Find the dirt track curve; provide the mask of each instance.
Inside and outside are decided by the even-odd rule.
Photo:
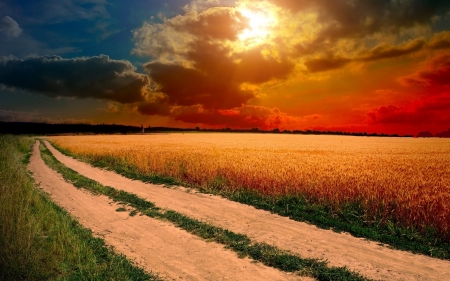
[[[54,202],[65,209],[72,215],[84,226],[92,230],[94,235],[102,237],[108,245],[113,246],[117,252],[123,253],[129,258],[135,261],[148,272],[153,271],[166,280],[314,280],[312,279],[291,275],[252,261],[248,259],[241,259],[233,252],[216,243],[208,243],[193,235],[176,227],[169,223],[143,216],[130,217],[128,212],[116,212],[115,210],[122,206],[112,202],[105,196],[95,196],[88,192],[76,188],[71,184],[65,182],[61,175],[46,166],[40,155],[39,142],[33,146],[33,153],[28,167],[41,189],[48,193]]]
[[[450,261],[435,259],[421,255],[417,255],[380,246],[375,242],[371,242],[345,234],[340,234],[303,223],[294,221],[250,206],[230,201],[220,197],[200,193],[190,192],[184,188],[165,188],[161,186],[134,181],[112,172],[96,168],[84,163],[63,155],[46,142],[47,146],[59,161],[74,170],[102,184],[133,193],[155,203],[159,207],[171,209],[191,217],[240,233],[246,234],[254,241],[264,242],[275,245],[282,249],[288,250],[305,258],[325,258],[334,266],[345,266],[360,273],[369,278],[381,280],[450,280]]]

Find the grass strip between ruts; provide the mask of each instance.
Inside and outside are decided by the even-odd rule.
[[[264,264],[281,270],[287,272],[296,272],[301,275],[314,277],[318,280],[369,280],[359,274],[351,271],[344,267],[328,267],[327,262],[316,259],[305,259],[291,254],[274,246],[263,243],[253,243],[246,235],[234,233],[228,230],[205,223],[188,217],[172,210],[163,210],[151,203],[133,194],[106,186],[104,186],[97,182],[81,175],[59,162],[42,143],[41,148],[42,156],[46,164],[61,174],[65,180],[70,182],[78,188],[83,188],[95,194],[102,194],[107,196],[116,201],[127,204],[137,210],[131,212],[130,215],[135,215],[137,211],[150,217],[170,221],[176,226],[209,241],[213,241],[224,245],[228,248],[236,252],[241,257],[249,257]]]
[[[35,141],[32,137],[0,135],[0,280],[143,280],[161,280],[156,277],[135,266],[123,255],[118,255],[106,246],[102,239],[93,237],[92,232],[83,227],[64,210],[50,200],[46,194],[36,188],[36,184],[29,174],[26,167],[31,156],[30,149]]]
[[[87,162],[94,166],[114,171],[128,178],[155,184],[163,184],[168,187],[178,185],[195,188],[203,193],[219,195],[233,201],[253,206],[258,209],[263,209],[282,216],[288,217],[294,220],[310,223],[324,229],[331,229],[337,232],[345,231],[356,237],[361,237],[386,244],[390,247],[441,259],[450,260],[450,243],[443,241],[435,236],[431,228],[427,234],[420,233],[416,230],[404,227],[397,223],[389,221],[385,222],[379,221],[374,221],[368,224],[362,214],[362,210],[355,204],[351,204],[338,213],[328,206],[314,204],[305,199],[295,195],[276,196],[266,196],[247,189],[231,190],[227,187],[227,179],[219,178],[214,179],[205,186],[192,185],[188,182],[156,174],[149,175],[140,173],[137,168],[127,163],[120,163],[109,157],[103,157],[102,160],[92,161],[87,157],[81,157],[51,142],[53,146],[65,155]]]

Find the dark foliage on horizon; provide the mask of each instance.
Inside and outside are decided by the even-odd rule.
[[[0,134],[12,134],[19,135],[23,134],[40,135],[67,134],[74,134],[78,133],[83,134],[121,134],[141,132],[141,128],[136,126],[109,124],[98,124],[94,125],[90,124],[56,124],[44,123],[22,122],[0,122]]]
[[[433,134],[431,132],[427,131],[423,131],[418,133],[417,137],[420,138],[430,138],[434,137],[439,138],[450,138],[450,127],[448,130],[443,132],[437,133],[433,136]]]
[[[0,134],[28,134],[41,135],[64,134],[134,134],[143,132],[141,127],[137,126],[114,124],[56,124],[44,123],[22,122],[0,122]],[[259,133],[263,134],[267,133],[286,134],[325,135],[367,136],[390,137],[414,137],[411,135],[385,134],[383,133],[379,134],[375,133],[359,132],[327,131],[309,130],[280,130],[276,128],[272,130],[259,130],[258,128],[246,129],[241,129],[223,128],[219,129],[207,128],[200,129],[199,127],[193,128],[154,127],[147,127],[144,132],[218,132],[241,133]]]

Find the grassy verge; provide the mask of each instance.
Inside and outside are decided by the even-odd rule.
[[[89,230],[85,229],[67,213],[55,204],[44,194],[36,188],[34,182],[27,173],[26,165],[29,161],[31,145],[35,142],[33,138],[0,135],[0,280],[157,280],[155,276],[150,275],[135,266],[123,256],[114,254],[112,250],[108,249],[102,239],[94,238]]]
[[[368,280],[358,274],[350,271],[344,267],[328,267],[327,262],[315,259],[304,259],[270,245],[263,243],[253,243],[246,235],[234,233],[228,230],[205,223],[188,217],[172,210],[163,210],[159,208],[153,203],[145,200],[133,194],[102,185],[95,181],[87,178],[70,169],[58,161],[44,145],[41,145],[42,156],[46,164],[57,171],[68,181],[78,188],[83,188],[95,194],[102,194],[107,196],[116,201],[126,204],[135,209],[130,214],[136,214],[136,211],[148,216],[155,218],[169,221],[178,227],[207,240],[219,243],[236,252],[241,257],[249,257],[255,260],[259,261],[268,266],[274,267],[287,272],[296,272],[302,275],[311,276],[321,280]]]
[[[444,241],[435,235],[431,228],[427,233],[422,233],[414,229],[405,227],[394,221],[367,220],[364,216],[363,210],[356,204],[350,205],[338,212],[332,207],[315,204],[298,196],[266,196],[248,189],[234,190],[227,188],[227,180],[220,178],[211,181],[208,185],[200,186],[155,174],[141,174],[136,167],[125,162],[117,162],[113,157],[103,157],[97,161],[93,161],[86,157],[82,158],[53,144],[57,149],[66,155],[88,162],[95,166],[112,170],[126,177],[156,184],[175,185],[181,185],[195,188],[202,192],[219,195],[231,200],[249,205],[299,221],[310,223],[324,229],[332,229],[337,232],[345,231],[357,237],[361,237],[384,244],[396,249],[404,250],[450,261],[450,242]]]

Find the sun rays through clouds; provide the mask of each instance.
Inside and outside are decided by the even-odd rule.
[[[6,56],[2,58],[0,69],[0,82],[5,89],[19,89],[49,97],[92,98],[102,100],[115,106],[117,114],[124,110],[136,120],[165,120],[165,125],[171,125],[251,128],[255,126],[266,129],[320,129],[348,128],[352,130],[394,133],[413,133],[418,130],[441,130],[446,128],[446,112],[450,111],[445,102],[441,107],[427,107],[426,115],[419,104],[428,104],[445,98],[450,91],[447,77],[450,52],[450,2],[409,0],[400,2],[391,0],[372,1],[360,0],[313,1],[269,0],[256,1],[244,0],[198,0],[192,1],[173,0],[148,5],[138,11],[143,20],[131,27],[132,46],[129,57],[122,60],[104,55],[82,55],[71,58],[40,55],[39,51],[31,57]],[[14,13],[2,15],[0,34],[8,42],[18,42],[29,36],[28,29]],[[85,11],[90,17],[82,20],[92,20],[102,16],[106,18],[112,15],[107,6],[96,3],[91,11],[85,7],[76,11]],[[40,87],[11,78],[11,73],[18,77],[32,77],[42,82]],[[47,77],[57,69],[62,69],[54,80]],[[96,23],[108,32],[108,25],[103,18],[103,23]],[[82,86],[71,83],[78,80],[83,82]],[[64,70],[70,65],[74,66],[73,71]],[[83,71],[89,64],[94,67]]]

